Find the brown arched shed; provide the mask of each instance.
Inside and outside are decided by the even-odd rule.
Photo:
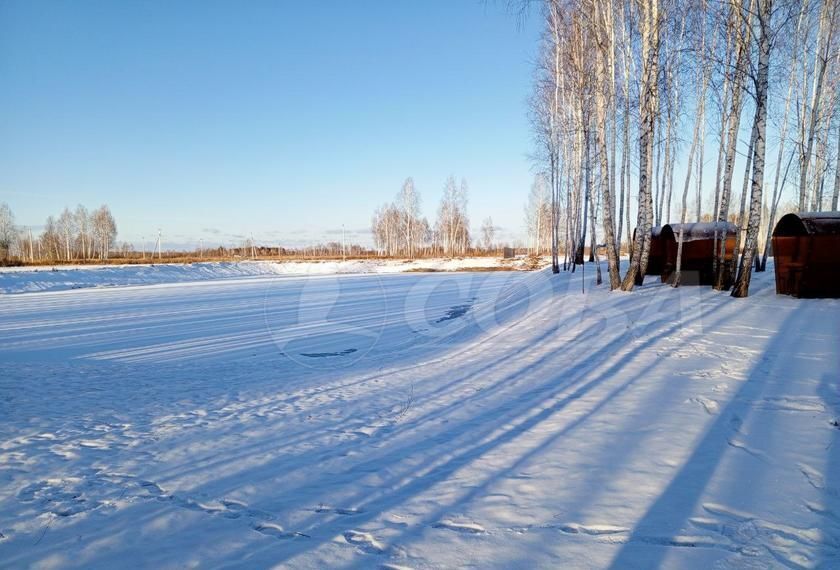
[[[727,222],[701,222],[697,223],[675,224],[665,225],[662,229],[661,239],[664,251],[661,278],[662,282],[670,282],[676,269],[679,233],[681,228],[683,232],[683,247],[681,263],[681,276],[680,283],[684,285],[711,285],[715,283],[714,263],[716,246],[720,250],[722,240],[725,240],[725,260],[729,263],[733,258],[738,227],[734,224]],[[724,277],[726,289],[731,285],[732,277],[728,271]]]
[[[777,293],[810,298],[840,298],[840,212],[810,212],[784,215],[779,221],[774,230],[772,239]]]
[[[648,264],[644,275],[661,275],[663,267],[664,255],[664,251],[661,238],[662,226],[655,226],[651,228],[651,237],[649,251]],[[636,275],[636,284],[641,285],[643,281],[643,275]],[[630,244],[635,244],[636,234],[637,229],[634,229],[633,236],[633,240]]]

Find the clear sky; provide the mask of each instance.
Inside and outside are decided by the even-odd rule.
[[[477,229],[485,217],[492,216],[503,239],[524,238],[523,208],[533,175],[529,154],[533,148],[527,113],[539,23],[534,14],[523,23],[504,9],[507,2],[472,0],[171,1],[5,0],[0,5],[0,201],[9,202],[19,224],[39,228],[47,216],[80,203],[92,208],[109,203],[118,223],[119,239],[137,243],[162,229],[169,244],[233,243],[252,233],[257,240],[295,245],[333,239],[343,223],[355,241],[366,241],[373,208],[393,198],[406,176],[414,176],[425,214],[433,220],[447,175],[469,180],[471,225]]]

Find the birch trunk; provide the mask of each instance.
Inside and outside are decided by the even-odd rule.
[[[704,17],[704,23],[701,47],[701,57],[704,61],[703,66],[703,73],[702,86],[700,96],[698,114],[698,120],[700,127],[699,150],[699,157],[697,163],[696,207],[696,221],[700,223],[702,214],[702,187],[704,160],[704,151],[706,136],[705,109],[706,101],[706,94],[710,77],[710,68],[709,63],[705,61],[706,57],[706,29],[705,25],[706,3],[703,3]],[[714,52],[717,41],[712,41],[712,52]]]
[[[804,0],[801,6],[797,21],[792,47],[792,59],[788,83],[788,89],[785,101],[784,111],[780,128],[780,140],[775,170],[773,191],[764,248],[761,260],[756,269],[760,272],[765,271],[767,259],[771,245],[771,238],[775,223],[776,214],[781,195],[781,189],[785,186],[783,181],[780,187],[780,177],[789,120],[790,109],[793,91],[796,81],[796,72],[798,64],[798,48],[803,20],[808,8],[808,0]],[[786,181],[788,172],[793,156],[792,154],[785,169],[784,180]]]
[[[739,214],[737,221],[738,225],[738,230],[735,237],[735,242],[732,259],[728,262],[727,272],[731,275],[733,275],[739,255],[742,238],[742,234],[746,232],[746,198],[750,188],[750,172],[752,164],[754,147],[756,138],[756,126],[754,123],[751,133],[750,141],[748,147],[747,157],[741,195]]]
[[[579,250],[579,264],[584,265],[585,246],[587,234],[588,210],[590,202],[591,186],[591,151],[590,134],[587,127],[584,128],[584,166],[583,164],[585,179],[583,192],[584,196],[583,215],[583,227],[578,248]]]
[[[762,272],[766,270],[766,263],[771,242],[772,234],[774,227],[774,221],[777,213],[778,207],[781,197],[781,192],[777,192],[775,188],[771,206],[770,217],[765,238],[765,245],[760,264],[757,268],[757,271]],[[792,152],[786,166],[781,186],[783,188],[786,182],[790,166],[794,157]]]
[[[830,0],[825,0],[820,13],[820,21],[818,35],[818,45],[815,51],[814,78],[807,134],[800,160],[799,200],[799,211],[805,211],[807,203],[807,176],[816,133],[825,74],[830,55],[831,43],[831,33],[833,26],[829,25],[829,9],[834,10],[834,2]]]
[[[758,20],[760,33],[758,42],[759,52],[756,82],[755,139],[753,159],[753,175],[749,219],[744,247],[744,254],[741,258],[735,285],[732,292],[732,297],[748,297],[751,276],[753,257],[757,248],[757,239],[760,223],[765,160],[768,83],[771,45],[770,40],[770,22],[773,0],[759,0]]]
[[[730,16],[732,26],[737,26],[736,41],[735,77],[731,87],[731,100],[727,138],[727,144],[717,222],[726,223],[728,216],[732,182],[737,144],[737,139],[740,123],[742,106],[741,102],[748,63],[748,57],[751,27],[747,25],[742,29],[742,15],[740,6],[733,6]],[[715,290],[723,290],[728,287],[726,271],[728,267],[725,261],[725,249],[726,239],[718,239],[717,230],[714,237],[718,243],[716,259],[717,273],[714,286]],[[746,19],[750,18],[755,0],[751,0],[746,13]]]
[[[619,255],[620,253],[620,245],[623,227],[625,207],[625,177],[627,173],[627,163],[629,156],[628,150],[629,142],[629,94],[625,93],[625,109],[623,129],[623,143],[619,186],[620,184],[618,223],[618,230],[617,234],[619,242]],[[629,229],[629,203],[627,210],[628,220],[628,247],[630,242]],[[629,187],[628,189],[628,197],[629,195]]]
[[[680,222],[681,226],[679,232],[678,239],[676,265],[672,286],[677,287],[680,285],[681,275],[681,266],[684,235],[684,230],[683,226],[686,222],[689,188],[694,156],[700,140],[700,131],[704,120],[702,110],[696,116],[691,146],[687,157],[686,176],[683,192]],[[700,101],[699,106],[702,109],[708,81],[708,74],[704,64],[703,78],[700,93]],[[699,169],[702,173],[702,162]]]
[[[838,134],[837,141],[837,158],[835,162],[835,175],[833,189],[832,203],[831,210],[836,212],[838,209],[838,198],[840,198],[840,125],[838,125],[837,134]]]
[[[622,283],[622,290],[629,291],[633,289],[637,276],[643,277],[648,264],[650,236],[653,208],[650,183],[652,168],[652,140],[656,121],[657,109],[660,39],[660,20],[658,0],[648,0],[643,4],[642,45],[643,67],[640,96],[639,173],[639,220],[630,267]]]
[[[613,196],[610,182],[610,174],[611,170],[607,150],[606,129],[608,102],[607,97],[607,85],[602,84],[596,94],[596,123],[595,128],[600,161],[601,178],[604,239],[606,246],[610,284],[610,289],[615,291],[620,285],[620,278],[613,217]],[[605,45],[602,40],[598,53],[597,64],[597,71],[603,82],[606,82],[611,60],[605,51],[610,48],[610,44]],[[592,218],[593,242],[595,242],[595,218],[594,212],[595,206],[593,200],[593,214]],[[596,243],[592,253],[597,256]],[[600,266],[598,262],[598,275],[600,284]]]
[[[661,123],[658,127],[655,124],[654,129],[655,129],[653,139],[656,152],[656,156],[654,166],[653,193],[654,220],[653,225],[657,226],[661,224],[660,197],[662,189],[661,164],[662,146],[663,148]]]

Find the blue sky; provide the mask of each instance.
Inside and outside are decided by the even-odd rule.
[[[120,240],[137,242],[162,228],[167,242],[181,244],[234,242],[251,233],[259,240],[295,245],[333,238],[343,223],[350,232],[368,231],[373,208],[393,198],[406,176],[413,176],[422,197],[424,213],[433,219],[446,177],[451,174],[468,179],[473,227],[491,215],[505,238],[524,238],[523,208],[532,178],[530,130],[526,113],[539,23],[534,15],[522,23],[505,10],[505,4],[476,0],[358,1],[65,1],[0,1],[0,200],[10,203],[19,224],[39,227],[49,214],[58,214],[64,206],[110,204],[118,223]]]

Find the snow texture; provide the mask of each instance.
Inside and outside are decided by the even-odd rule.
[[[140,274],[140,268],[90,270],[34,283],[35,290],[84,281],[87,289],[0,295],[0,567],[7,568],[452,568],[840,568],[840,302],[775,296],[772,270],[754,276],[748,300],[692,286],[673,289],[653,281],[631,293],[611,293],[574,273],[506,272],[292,277],[242,265],[189,266],[167,283]],[[0,277],[5,291],[25,291],[26,279],[10,272]],[[115,282],[159,284],[102,288],[93,285]]]
[[[212,280],[246,278],[253,276],[363,274],[376,273],[473,271],[486,269],[520,270],[529,268],[529,261],[522,257],[511,259],[487,257],[470,258],[399,260],[367,259],[340,261],[291,261],[277,262],[265,261],[213,262],[189,264],[127,265],[62,265],[38,267],[0,267],[0,294],[138,285],[163,284]],[[548,260],[543,258],[539,262],[543,267],[548,264]]]

